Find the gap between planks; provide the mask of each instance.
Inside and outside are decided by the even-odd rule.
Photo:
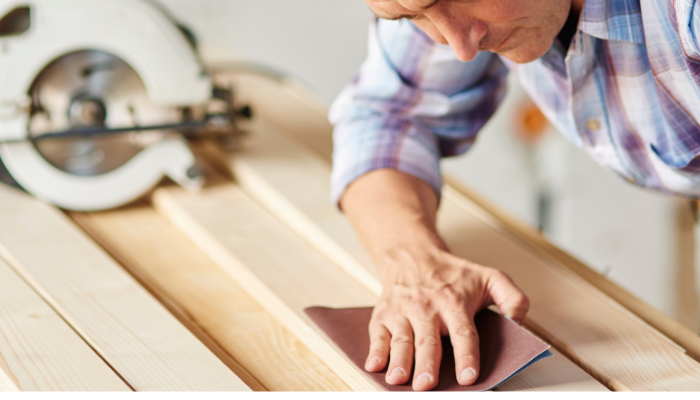
[[[4,260],[0,258],[0,391],[127,391],[132,390],[93,350]]]
[[[169,291],[163,289],[159,282],[140,267],[139,259],[147,258],[146,262],[156,259],[167,259],[168,264],[158,264],[169,267],[160,272],[164,274],[173,274],[173,263],[177,263],[177,255],[185,256],[180,243],[166,243],[173,246],[158,246],[169,233],[165,231],[152,232],[149,227],[130,217],[135,212],[142,210],[148,210],[149,206],[143,202],[115,211],[107,211],[99,213],[87,213],[68,211],[67,215],[128,272],[182,323],[191,332],[237,376],[250,388],[255,391],[266,391],[265,387],[246,370],[207,333],[191,314],[176,301]],[[138,239],[129,241],[129,249],[120,248],[116,250],[114,240],[128,238]],[[112,215],[118,216],[119,220],[104,227],[100,222]],[[193,285],[191,281],[187,286],[178,288],[184,292]]]
[[[150,205],[145,203],[117,210],[95,213],[70,213],[69,215],[114,257],[172,312],[201,339],[228,365],[233,364],[242,366],[234,370],[250,387],[259,390],[284,391],[345,391],[350,389],[310,351],[266,312],[232,279]],[[246,376],[256,381],[250,383]]]
[[[303,307],[315,305],[313,301],[305,305],[294,296],[314,293],[293,284],[299,268],[307,270],[324,261],[321,256],[313,252],[306,253],[303,261],[293,261],[286,255],[278,254],[289,251],[293,254],[297,252],[295,245],[305,246],[304,242],[295,242],[296,237],[289,232],[269,230],[269,217],[259,212],[244,198],[240,204],[235,202],[230,209],[219,216],[211,215],[216,220],[237,230],[228,236],[245,244],[257,268],[248,268],[248,258],[241,259],[230,254],[222,244],[187,213],[180,212],[180,205],[169,196],[169,192],[185,195],[197,202],[203,199],[202,195],[217,188],[209,188],[197,194],[180,193],[178,188],[162,188],[155,191],[153,198],[156,209],[189,238],[249,293],[252,297],[308,347],[313,351],[353,390],[379,390],[378,386],[366,378],[361,372],[354,369],[352,363],[327,339],[310,322],[303,312]],[[362,305],[371,304],[371,296],[361,289],[353,294],[348,294],[348,288],[342,288],[337,292],[326,290],[328,282],[343,281],[334,274],[336,268],[325,268],[319,275],[309,274],[307,283],[318,284],[324,294],[340,300],[331,304],[342,304],[345,296],[359,296]],[[218,203],[215,198],[204,206],[214,213],[219,213],[221,209],[215,209]],[[259,279],[258,273],[271,280]],[[278,239],[281,234],[284,238],[281,244]],[[246,218],[241,222],[238,217]],[[292,244],[284,243],[291,240]],[[284,302],[291,299],[291,303]]]
[[[249,390],[249,388],[112,260],[104,253],[60,211],[14,188],[0,186],[0,256],[103,358],[134,390]]]

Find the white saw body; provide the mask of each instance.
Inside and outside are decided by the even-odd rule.
[[[0,36],[0,157],[13,178],[30,193],[62,208],[87,211],[114,208],[140,197],[166,176],[188,189],[196,190],[202,186],[203,178],[196,167],[195,158],[183,137],[166,129],[131,133],[117,137],[51,139],[41,142],[30,139],[44,132],[64,131],[80,127],[120,128],[125,131],[131,126],[168,125],[177,124],[182,108],[206,103],[212,98],[213,86],[185,35],[156,5],[144,0],[0,0],[0,19],[14,10],[29,10],[30,23],[27,29],[17,34]],[[113,149],[121,149],[121,156],[112,156]],[[61,153],[71,153],[61,160]]]

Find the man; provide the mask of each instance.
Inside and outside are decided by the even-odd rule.
[[[457,379],[463,386],[475,383],[479,373],[478,338],[472,321],[476,311],[495,303],[503,314],[522,323],[529,306],[527,298],[504,273],[451,255],[434,227],[441,183],[438,158],[465,152],[502,98],[505,73],[514,72],[539,107],[561,132],[607,167],[633,183],[660,191],[688,197],[700,196],[700,125],[700,50],[697,43],[700,13],[693,0],[492,0],[364,0],[377,17],[370,30],[369,55],[357,76],[334,103],[330,116],[335,125],[333,197],[348,216],[380,270],[384,290],[370,322],[371,346],[365,369],[377,372],[388,366],[386,381],[391,384],[408,383],[414,362],[413,389],[426,391],[436,386],[441,356],[440,336],[449,334],[454,347]]]

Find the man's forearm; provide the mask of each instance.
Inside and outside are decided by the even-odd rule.
[[[450,254],[443,241],[439,238],[435,226],[439,198],[430,186],[417,178],[393,170],[383,169],[368,173],[352,183],[341,200],[341,204],[371,254],[381,274],[383,291],[374,309],[369,327],[370,349],[365,368],[374,373],[387,367],[387,383],[399,385],[407,382],[413,369],[413,390],[430,390],[437,385],[442,350],[440,336],[450,334],[456,363],[455,374],[460,384],[469,385],[475,382],[479,373],[479,344],[473,317],[481,308],[496,303],[503,313],[517,321],[522,321],[528,308],[528,300],[507,277],[499,271],[475,264]]]
[[[341,201],[341,207],[347,215],[377,264],[381,266],[380,260],[397,247],[412,245],[422,245],[444,247],[435,230],[435,221],[438,205],[438,197],[428,184],[410,175],[390,169],[383,169],[373,171],[359,178],[349,186]]]

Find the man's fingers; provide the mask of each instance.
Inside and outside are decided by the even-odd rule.
[[[479,340],[475,325],[470,317],[463,313],[453,313],[443,317],[448,328],[454,352],[455,362],[455,371],[457,380],[460,385],[471,385],[477,380],[480,370]]]
[[[415,339],[415,370],[413,378],[413,389],[417,391],[423,391],[432,389],[437,385],[439,377],[440,362],[442,357],[442,348],[440,334],[440,323],[438,319],[428,321],[418,321],[410,320],[413,326]]]
[[[410,324],[406,319],[402,319],[398,324],[390,326],[389,329],[391,336],[390,347],[390,354],[389,365],[386,376],[386,382],[393,385],[400,385],[405,383],[409,380],[413,364],[413,333]]]
[[[499,271],[490,278],[488,286],[489,292],[492,299],[503,315],[509,317],[518,324],[522,324],[529,309],[530,303],[527,297],[511,280],[507,275]]]
[[[371,322],[369,326],[370,344],[369,354],[365,364],[365,369],[369,372],[377,372],[382,370],[387,364],[390,348],[391,335],[384,325],[378,322]]]

